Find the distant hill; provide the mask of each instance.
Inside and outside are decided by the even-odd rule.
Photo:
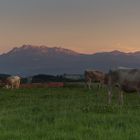
[[[140,52],[128,53],[121,52],[117,50],[110,52],[101,52],[90,55],[86,54],[81,54],[77,52],[71,50],[58,47],[55,47],[51,48],[46,46],[42,46],[22,45],[24,46],[18,48],[14,48],[10,51],[7,53],[0,55],[0,73],[14,74],[27,75],[33,75],[41,73],[44,74],[56,74],[73,73],[77,73],[81,74],[83,73],[85,69],[97,69],[105,71],[107,71],[111,68],[115,68],[119,66],[140,68]]]

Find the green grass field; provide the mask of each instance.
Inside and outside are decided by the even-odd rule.
[[[107,91],[104,89],[99,90],[96,88],[89,91],[83,87],[64,87],[66,88],[27,89],[11,90],[7,90],[1,89],[0,92],[0,140],[140,140],[140,97],[136,93],[132,94],[125,94],[124,99],[124,106],[119,106],[117,98],[116,91],[114,93],[112,105],[107,105]]]

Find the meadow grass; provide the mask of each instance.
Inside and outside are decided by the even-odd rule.
[[[0,92],[0,140],[95,140],[140,140],[140,97],[136,93],[132,94],[125,94],[124,99],[124,105],[119,107],[117,97],[117,91],[114,90],[114,94],[112,104],[110,105],[107,104],[107,92],[104,88],[99,91],[96,87],[90,91],[82,87],[66,87],[62,88],[42,88],[11,90],[7,90],[1,89]]]

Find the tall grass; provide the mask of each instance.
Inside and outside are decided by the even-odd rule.
[[[139,131],[140,133],[140,97],[136,94],[125,94],[124,99],[124,106],[119,106],[117,98],[117,91],[114,90],[114,94],[113,98],[112,105],[107,105],[107,93],[106,89],[98,90],[95,86],[95,88],[89,91],[83,87],[66,87],[64,88],[54,88],[30,89],[8,90],[0,90],[0,140],[94,140],[92,139],[99,140],[139,140],[140,138]]]

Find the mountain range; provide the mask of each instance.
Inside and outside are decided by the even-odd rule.
[[[53,75],[60,74],[68,73],[73,74],[82,74],[87,69],[96,69],[101,70],[106,72],[110,69],[119,67],[120,66],[125,67],[140,68],[140,51],[127,53],[116,50],[109,52],[100,52],[92,54],[83,54],[67,49],[66,49],[59,47],[54,47],[52,48],[45,46],[24,45],[22,46],[18,48],[14,48],[8,52],[0,55],[0,73],[11,74],[15,74],[27,76],[27,75],[44,74],[55,74]]]

